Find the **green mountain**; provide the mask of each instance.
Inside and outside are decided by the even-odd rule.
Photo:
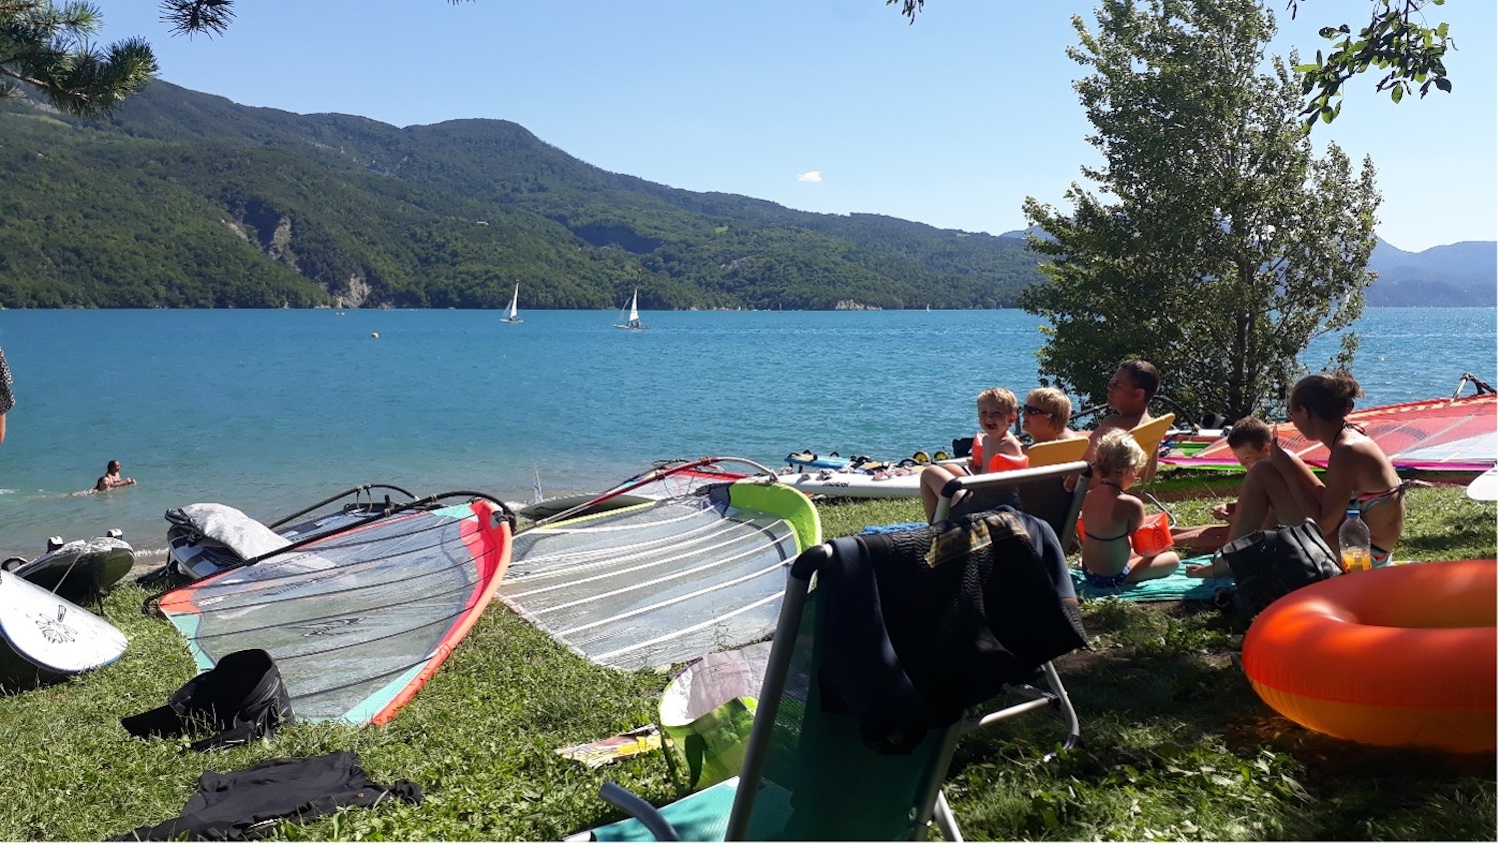
[[[301,307],[339,302],[351,306],[502,308],[519,279],[525,308],[614,308],[638,285],[643,308],[992,308],[1012,305],[1019,290],[1039,279],[1035,259],[1018,239],[940,229],[880,215],[814,215],[739,195],[685,191],[592,167],[543,142],[517,124],[494,120],[461,120],[402,129],[352,115],[305,115],[239,104],[157,81],[106,121],[71,121],[27,102],[0,107],[0,307]]]

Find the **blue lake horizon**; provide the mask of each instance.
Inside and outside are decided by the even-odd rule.
[[[1021,311],[643,311],[646,331],[614,330],[615,311],[524,311],[520,324],[502,324],[500,311],[334,310],[10,310],[0,312],[0,342],[14,374],[17,401],[0,454],[0,553],[32,558],[52,535],[74,540],[118,527],[139,551],[164,547],[165,509],[202,501],[223,502],[268,521],[359,483],[394,483],[420,493],[478,489],[512,501],[530,501],[538,479],[544,496],[603,490],[660,460],[730,454],[778,467],[788,452],[805,449],[892,458],[945,447],[974,429],[972,396],[993,383],[1021,393],[1036,385],[1041,319]],[[1353,368],[1367,395],[1360,407],[1451,395],[1464,371],[1494,382],[1496,361],[1495,308],[1371,308],[1358,323],[1362,343]],[[86,493],[111,458],[139,484],[97,496]],[[1335,351],[1327,338],[1314,342],[1303,361],[1316,369]]]

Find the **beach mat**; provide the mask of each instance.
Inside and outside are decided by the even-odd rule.
[[[1188,601],[1208,601],[1212,599],[1216,590],[1235,587],[1232,577],[1214,578],[1193,578],[1186,575],[1186,568],[1191,565],[1208,565],[1212,560],[1212,554],[1183,560],[1177,571],[1170,576],[1117,587],[1101,588],[1087,584],[1081,572],[1077,570],[1072,571],[1076,591],[1080,599],[1116,598],[1121,600],[1137,602]]]
[[[1232,577],[1212,578],[1192,578],[1185,573],[1189,565],[1206,565],[1212,562],[1212,554],[1184,559],[1176,572],[1170,576],[1138,583],[1108,588],[1095,587],[1086,583],[1081,571],[1075,568],[1070,570],[1078,598],[1082,600],[1108,598],[1137,602],[1194,601],[1211,601],[1217,589],[1234,589],[1235,583]],[[914,522],[879,526],[866,526],[860,533],[870,534],[894,532],[926,527],[926,523]]]

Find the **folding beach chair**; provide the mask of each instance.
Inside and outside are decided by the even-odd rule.
[[[1089,441],[1084,437],[1073,438],[1036,443],[1027,448],[1028,466],[1034,468],[1081,460],[1087,449]]]
[[[1076,539],[1075,525],[1088,485],[1081,480],[1071,492],[1064,488],[1063,480],[1070,475],[1089,476],[1089,465],[1081,459],[1038,467],[959,477],[949,481],[942,490],[934,515],[934,523],[956,516],[965,515],[992,505],[995,499],[992,494],[997,491],[1015,490],[1019,496],[1020,510],[1041,520],[1051,527],[1064,551],[1068,551]],[[969,491],[975,494],[964,499],[956,506],[952,502],[960,491]]]
[[[1031,444],[1026,450],[1029,467],[1048,466],[1081,459],[1086,451],[1089,441],[1084,437],[1079,437]],[[967,449],[964,454],[956,457],[939,460],[933,463],[944,465],[964,465],[968,463]],[[955,440],[955,443],[968,442]]]
[[[1057,704],[1045,693],[978,719],[963,720],[964,705],[988,701],[1056,656],[1085,645],[1076,615],[1069,613],[1014,515],[980,514],[937,527],[884,535],[841,538],[803,552],[792,565],[741,774],[658,809],[614,784],[605,784],[600,796],[632,817],[574,837],[611,841],[652,839],[715,840],[859,840],[920,838],[934,821],[947,839],[960,840],[959,828],[940,790],[961,732]]]
[[[950,481],[941,492],[934,516],[934,525],[956,516],[952,502],[958,491],[967,490],[981,494],[987,491],[1014,489],[1019,497],[1021,511],[1046,524],[1057,540],[1059,553],[1070,553],[1077,545],[1077,523],[1091,472],[1090,465],[1081,459],[1067,462],[1018,470],[959,477]],[[1068,728],[1063,748],[1068,750],[1081,742],[1081,726],[1071,701],[1053,665],[1048,660],[1041,668],[1046,690],[1018,683],[1013,689],[1033,700],[1044,700],[1062,713]],[[964,727],[965,732],[979,729],[996,721],[991,715],[968,723]],[[976,495],[964,500],[961,510],[970,511],[984,503],[983,495]],[[1064,478],[1076,474],[1080,479],[1071,492],[1063,486]],[[1076,601],[1070,584],[1059,588],[1065,598]],[[1053,573],[1059,586],[1072,575]],[[1055,566],[1066,567],[1066,560],[1056,560]],[[1080,438],[1069,442],[1087,444]]]
[[[1155,478],[1161,443],[1175,420],[1175,414],[1169,413],[1160,417],[1145,421],[1129,431],[1148,458],[1147,465],[1138,477],[1141,482],[1149,482]]]

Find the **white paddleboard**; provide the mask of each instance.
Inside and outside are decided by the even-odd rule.
[[[124,634],[107,621],[74,604],[11,573],[0,573],[0,648],[6,648],[16,656],[44,671],[60,674],[74,674],[106,665],[118,659],[124,652],[128,642]]]
[[[920,496],[920,467],[912,467],[904,474],[871,474],[855,472],[823,471],[778,474],[777,481],[797,489],[807,495],[821,495],[829,497],[866,498],[915,498]]]
[[[1467,495],[1472,499],[1480,501],[1497,501],[1500,497],[1500,468],[1492,468],[1474,479],[1467,487]]]
[[[68,542],[29,562],[21,564],[11,571],[50,592],[55,592],[72,602],[86,601],[109,590],[128,573],[134,564],[133,548],[121,538],[107,536]]]

